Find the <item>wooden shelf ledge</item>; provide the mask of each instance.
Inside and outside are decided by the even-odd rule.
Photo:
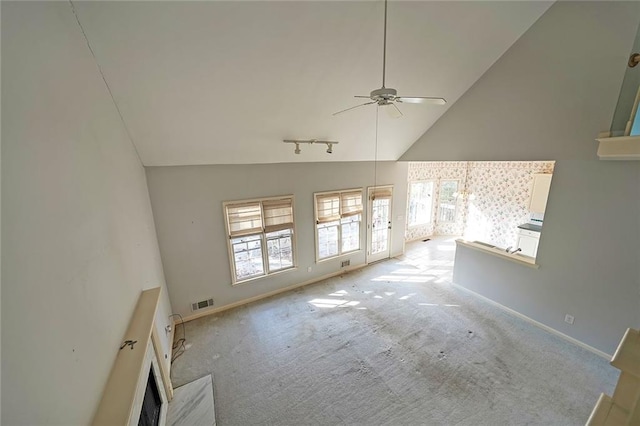
[[[611,365],[626,373],[630,374],[640,379],[640,331],[634,329],[628,328],[612,358]]]
[[[137,388],[142,375],[148,376],[149,371],[142,371],[151,335],[160,295],[161,287],[145,290],[141,294],[126,333],[122,340],[124,342],[128,340],[137,341],[132,347],[128,345],[119,350],[97,411],[93,421],[93,425],[125,425],[130,424]]]
[[[604,394],[601,394],[585,426],[619,426],[627,424],[628,412],[615,404],[611,398]]]
[[[640,160],[640,136],[621,136],[617,137],[609,137],[596,139],[599,143],[597,154],[600,160]]]

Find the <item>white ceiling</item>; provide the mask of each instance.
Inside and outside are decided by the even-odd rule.
[[[78,16],[145,165],[234,164],[309,161],[359,161],[375,159],[375,106],[369,106],[334,117],[331,113],[358,104],[353,95],[364,95],[381,86],[383,26],[383,2],[273,2],[269,1],[237,2],[75,2]],[[387,87],[394,87],[401,96],[443,96],[450,102],[445,106],[402,104],[403,118],[393,119],[380,110],[377,159],[395,160],[445,112],[548,8],[551,2],[454,2],[390,2],[388,10]],[[282,138],[339,140],[331,156],[320,146],[303,146],[301,155],[294,155],[293,146],[282,143]]]

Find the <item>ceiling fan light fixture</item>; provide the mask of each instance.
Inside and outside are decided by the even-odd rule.
[[[332,145],[334,144],[330,143],[327,143],[327,148],[326,152],[329,154],[332,154],[333,150],[332,152]]]

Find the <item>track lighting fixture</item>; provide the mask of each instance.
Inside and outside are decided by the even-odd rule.
[[[301,151],[300,144],[326,144],[327,146],[326,153],[332,154],[333,150],[333,145],[340,143],[336,141],[324,141],[313,139],[311,140],[283,140],[284,143],[291,143],[295,144],[295,148],[294,153],[299,155]]]

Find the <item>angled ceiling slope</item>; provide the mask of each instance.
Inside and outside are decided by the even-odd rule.
[[[499,160],[503,161],[534,160],[595,160],[597,151],[596,137],[601,132],[609,129],[640,18],[640,3],[621,1],[599,2],[570,2],[556,2],[478,81],[399,159],[406,161]],[[584,58],[599,58],[585,63]]]
[[[383,2],[76,2],[75,8],[99,63],[112,90],[145,166],[168,165],[270,163],[302,161],[363,161],[375,158],[375,107],[333,117],[332,113],[356,102],[352,95],[366,95],[381,84]],[[403,105],[401,120],[380,115],[378,159],[395,160],[443,114],[549,7],[550,2],[394,2],[389,3],[387,85],[410,94],[436,93],[448,99],[448,106]],[[308,149],[298,156],[281,140],[285,138],[340,140],[340,145],[331,156],[320,149]]]

